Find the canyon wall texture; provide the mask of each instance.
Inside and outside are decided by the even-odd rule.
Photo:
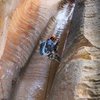
[[[2,55],[4,50],[7,36],[7,33],[9,25],[12,15],[16,8],[16,6],[20,5],[19,4],[19,0],[0,0],[0,59]]]
[[[98,0],[53,0],[7,0],[9,1],[4,0],[0,0],[0,58],[0,100],[100,100],[100,11],[99,13],[100,7],[100,1]],[[46,57],[39,55],[39,44],[40,40],[44,40],[54,32],[55,24],[56,26],[56,21],[55,17],[58,11],[65,5],[69,3],[69,5],[74,2],[76,4],[72,20],[73,21],[68,23],[63,31],[63,35],[61,37],[59,47],[59,51],[58,51],[62,58],[61,62],[59,63],[55,61],[51,61]]]
[[[20,68],[22,68],[27,62],[27,61],[36,47],[37,44],[40,36],[42,32],[49,20],[57,11],[58,4],[59,0],[54,2],[55,1],[40,0],[36,1],[32,0],[24,0],[16,9],[12,16],[12,17],[8,31],[7,36],[6,44],[5,47],[4,52],[0,60],[0,65],[1,77],[1,81],[0,98],[2,99],[6,99],[8,100],[10,96],[12,88],[12,86],[18,76],[19,72],[20,72]],[[56,10],[53,10],[54,9]]]
[[[63,58],[55,77],[51,91],[51,92],[48,98],[50,99],[48,100],[99,100],[100,98],[100,56],[100,49],[99,45],[100,41],[100,11],[99,13],[100,5],[99,7],[100,1],[98,0],[86,0],[85,2],[81,2],[77,3],[73,17],[72,25],[66,46],[66,48],[64,52]]]

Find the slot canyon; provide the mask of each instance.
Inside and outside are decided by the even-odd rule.
[[[0,100],[100,100],[100,0],[0,0]],[[61,28],[58,48],[58,52],[61,58],[60,63],[55,60],[48,59],[48,57],[40,55],[39,51],[40,45],[41,40],[45,40],[58,30],[60,28]]]

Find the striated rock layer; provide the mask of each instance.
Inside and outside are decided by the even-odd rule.
[[[59,52],[62,56],[62,60],[60,64],[51,61],[46,58],[48,57],[43,57],[39,55],[39,44],[40,40],[47,38],[54,30],[56,24],[55,21],[55,16],[60,8],[61,9],[66,2],[74,2],[74,0],[19,0],[7,0],[9,1],[1,0],[6,3],[4,4],[0,2],[0,36],[0,93],[0,100],[100,100],[100,42],[100,20],[99,22],[100,16],[100,11],[99,13],[100,5],[100,0],[76,0],[76,6],[73,17],[72,23],[68,23],[64,31],[59,48]],[[70,33],[68,36],[70,25],[71,24],[71,28]],[[8,3],[12,2],[12,6]],[[9,4],[11,7],[10,9]]]
[[[30,56],[33,50],[34,50],[37,43],[39,39],[39,37],[41,33],[45,27],[48,21],[51,17],[52,16],[56,13],[57,9],[57,3],[59,0],[50,4],[49,0],[24,0],[17,8],[15,12],[13,13],[9,28],[7,34],[8,34],[5,48],[4,52],[0,61],[0,71],[2,72],[0,76],[1,81],[0,94],[0,99],[8,99],[10,95],[12,84],[15,79],[18,75],[17,75],[21,68],[23,67]],[[56,10],[52,11],[53,7],[53,5],[55,9]],[[46,7],[45,5],[46,3]]]
[[[99,32],[100,34],[100,23],[99,19],[100,15],[99,8],[100,10],[100,5],[99,7],[100,1],[98,0],[87,0],[83,3],[84,2],[79,2],[76,6],[76,7],[73,19],[72,28],[69,35],[67,44],[66,45],[66,50],[65,48],[63,59],[57,72],[54,80],[50,95],[48,100],[100,100],[100,58],[100,51],[99,47],[100,39]]]
[[[7,36],[7,33],[9,25],[11,18],[12,15],[15,10],[16,6],[18,6],[19,2],[19,0],[0,0],[0,59],[2,55],[4,50]]]
[[[26,67],[25,71],[19,76],[21,76],[18,82],[17,83],[15,90],[14,88],[14,93],[15,95],[12,100],[18,100],[16,99],[27,100],[45,100],[45,99],[47,95],[48,93],[49,95],[49,90],[51,87],[54,76],[56,70],[58,65],[59,65],[58,63],[53,61],[50,64],[50,60],[47,57],[43,56],[42,57],[39,53],[39,46],[38,46],[35,51],[32,55],[32,56],[29,62]],[[52,17],[48,23],[48,24],[43,33],[45,33],[41,36],[45,41],[45,38],[50,37],[48,36],[52,33],[50,32],[54,33],[54,29],[56,24],[56,15],[53,17]],[[69,22],[68,24],[66,20],[65,24],[66,23],[64,26],[66,27],[65,25],[67,25],[67,26],[66,31],[63,35],[62,33],[61,40],[62,41],[59,45],[59,52],[60,54],[63,50],[65,39],[67,37],[69,29]],[[68,6],[67,11],[68,9],[68,15],[70,12],[69,7],[70,7],[72,6]],[[67,5],[69,4],[64,3]],[[22,72],[23,71],[19,72],[22,73]],[[62,32],[64,31],[63,29]],[[18,87],[20,88],[17,88]]]

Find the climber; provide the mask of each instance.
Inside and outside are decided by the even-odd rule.
[[[43,55],[48,55],[53,52],[57,52],[58,38],[57,40],[56,36],[52,35],[50,38],[45,41],[41,42],[40,45],[40,54]]]
[[[48,57],[52,54],[58,53],[57,52],[57,47],[59,42],[58,38],[54,35],[53,34],[50,38],[45,41],[41,42],[40,45],[40,54],[43,55],[47,55]]]

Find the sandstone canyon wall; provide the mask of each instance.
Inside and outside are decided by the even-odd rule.
[[[0,3],[0,100],[100,100],[100,42],[100,11],[99,13],[100,7],[100,0],[75,0],[77,1],[71,0],[11,0],[5,1],[7,0],[1,0]],[[67,4],[72,5],[70,4],[75,3],[75,7],[72,19],[72,21],[70,21],[66,24],[61,36],[59,47],[59,51],[58,51],[62,58],[61,62],[59,64],[58,62],[49,60],[48,58],[40,55],[39,52],[39,44],[40,40],[44,40],[53,33],[56,25],[56,16],[59,11]],[[69,11],[70,13],[70,8]]]

